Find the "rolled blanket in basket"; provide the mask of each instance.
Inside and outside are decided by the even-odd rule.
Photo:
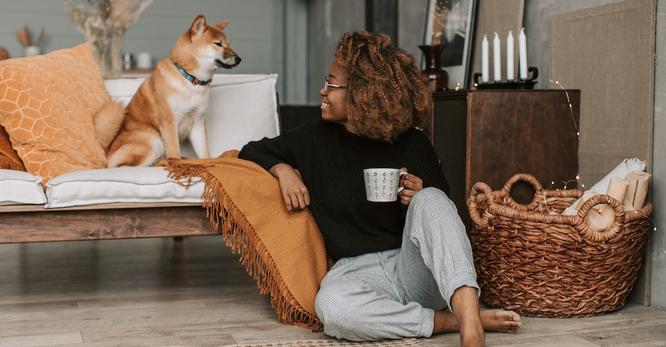
[[[650,174],[643,172],[632,172],[627,175],[626,179],[629,182],[624,201],[624,207],[626,211],[638,210],[643,207],[646,199],[649,183],[651,178]]]
[[[205,183],[204,202],[208,217],[216,228],[221,225],[223,238],[233,252],[240,255],[240,260],[247,271],[256,281],[261,294],[269,294],[274,311],[279,319],[291,324],[321,331],[322,326],[315,312],[315,299],[321,280],[327,272],[327,258],[322,237],[310,211],[288,212],[285,207],[277,180],[269,173],[255,163],[235,158],[238,151],[224,153],[221,158],[200,160],[171,159],[163,161],[172,178],[186,182],[202,179]]]
[[[637,158],[632,158],[628,159],[625,159],[615,168],[602,179],[590,188],[592,190],[598,192],[607,192],[611,178],[625,178],[630,172],[637,171],[643,172],[645,169],[645,162]],[[577,207],[582,199],[578,199],[561,214],[566,215],[575,215]]]

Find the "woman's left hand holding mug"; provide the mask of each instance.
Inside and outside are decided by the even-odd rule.
[[[401,204],[405,205],[409,205],[413,196],[417,193],[423,189],[423,182],[421,178],[415,175],[408,173],[406,168],[403,168],[400,170],[406,173],[401,175],[401,182],[400,186],[405,188],[400,191],[398,195],[400,199]]]

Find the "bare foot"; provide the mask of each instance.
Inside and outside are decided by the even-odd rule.
[[[461,325],[460,330],[460,342],[461,346],[466,347],[480,347],[485,345],[485,335],[481,325],[477,320],[477,324],[465,324]]]
[[[480,310],[480,320],[485,331],[494,332],[514,332],[522,325],[521,318],[518,314],[512,311],[508,311],[499,309]],[[433,335],[434,334],[454,332],[458,332],[461,330],[457,320],[452,313],[445,310],[435,312]]]
[[[485,331],[496,332],[515,332],[521,325],[521,317],[516,312],[497,309],[489,309],[487,310],[481,310],[480,314],[482,323]]]

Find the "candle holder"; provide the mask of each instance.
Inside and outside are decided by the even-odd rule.
[[[533,89],[535,84],[539,82],[535,80],[538,76],[538,67],[528,67],[528,79],[521,80],[503,81],[497,82],[493,81],[485,82],[481,82],[480,79],[482,75],[481,73],[474,73],[473,78],[474,86],[478,89]]]

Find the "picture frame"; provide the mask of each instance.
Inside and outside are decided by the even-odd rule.
[[[428,0],[426,15],[426,22],[423,41],[425,45],[431,45],[433,34],[433,23],[435,19],[435,10],[438,4],[445,6],[448,10],[446,22],[442,35],[441,40],[443,47],[440,59],[442,68],[448,73],[449,88],[456,89],[462,88],[469,89],[471,77],[470,69],[471,51],[472,53],[476,14],[479,0]]]

